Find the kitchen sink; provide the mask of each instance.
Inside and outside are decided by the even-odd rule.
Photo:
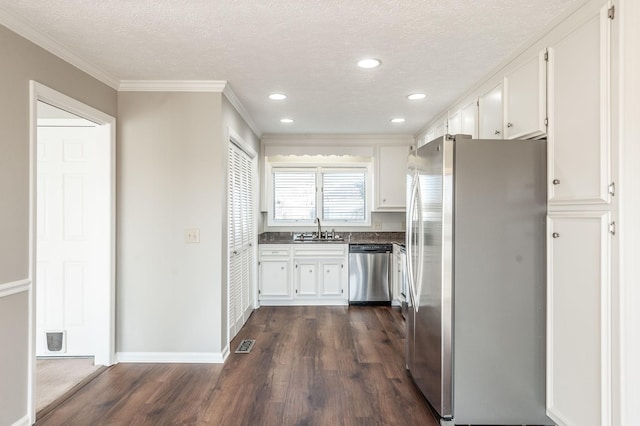
[[[344,241],[344,238],[341,236],[336,234],[332,235],[329,233],[323,233],[319,234],[315,233],[299,233],[293,235],[293,240],[297,242],[330,242],[335,241],[337,242]]]

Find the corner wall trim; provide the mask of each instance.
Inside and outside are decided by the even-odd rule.
[[[31,289],[31,283],[32,283],[30,279],[25,279],[3,284],[0,284],[0,298],[9,296],[18,293],[28,291]]]
[[[116,358],[118,362],[125,363],[223,363],[228,355],[228,347],[221,352],[134,352],[120,352],[116,353]]]

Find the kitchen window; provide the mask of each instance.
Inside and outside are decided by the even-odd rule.
[[[312,226],[316,217],[320,218],[323,226],[368,226],[370,222],[370,196],[369,171],[368,167],[330,168],[324,167],[273,167],[271,175],[271,183],[272,194],[269,212],[269,225],[273,226],[308,225]]]

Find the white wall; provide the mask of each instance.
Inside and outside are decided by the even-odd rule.
[[[29,122],[29,80],[34,80],[115,117],[117,110],[116,91],[0,25],[0,46],[2,93],[0,100],[1,134],[0,141],[0,345],[0,425],[11,424],[29,417],[27,412],[28,354],[28,334],[30,274],[29,255]],[[21,281],[17,294],[7,289]]]

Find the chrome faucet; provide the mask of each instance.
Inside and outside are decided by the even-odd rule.
[[[317,234],[318,238],[321,238],[321,222],[319,218],[320,217],[316,217],[314,221],[314,223],[317,223]]]

